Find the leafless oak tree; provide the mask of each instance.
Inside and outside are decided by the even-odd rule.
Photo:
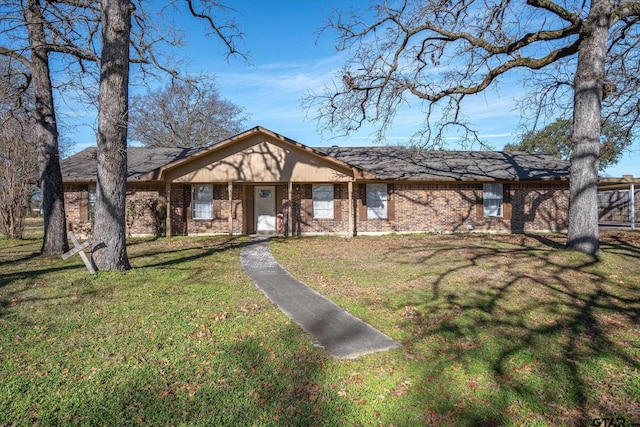
[[[134,6],[129,0],[103,0],[101,4],[101,19],[102,46],[99,97],[99,107],[97,145],[97,200],[93,234],[94,242],[92,257],[95,264],[100,270],[125,270],[130,268],[126,247],[126,223],[125,214],[127,167],[127,149],[128,105],[131,17]]]
[[[528,71],[527,82],[535,82],[533,98],[537,100],[536,115],[561,106],[569,93],[569,104],[574,116],[568,242],[570,248],[592,254],[599,253],[599,241],[596,193],[601,120],[611,118],[624,125],[627,132],[631,132],[639,116],[638,91],[639,60],[638,25],[640,2],[622,0],[564,1],[538,0],[491,0],[477,1],[435,0],[405,1],[382,1],[374,7],[373,13],[338,13],[330,19],[327,27],[338,32],[338,48],[350,51],[350,59],[338,74],[333,87],[307,100],[311,108],[318,108],[318,118],[322,126],[348,134],[369,121],[377,123],[380,135],[384,135],[401,105],[413,99],[421,101],[426,109],[425,138],[437,142],[442,129],[450,125],[459,125],[468,131],[473,130],[460,118],[464,99],[499,84],[500,79],[517,71]],[[435,121],[435,112],[442,112],[442,116]],[[373,16],[370,21],[362,17]]]
[[[21,239],[25,228],[25,219],[28,212],[31,193],[31,183],[30,179],[37,169],[35,146],[30,139],[30,132],[32,125],[29,119],[19,117],[13,114],[0,118],[0,232],[10,238]]]
[[[242,131],[245,118],[242,108],[220,97],[215,80],[206,76],[197,76],[184,80],[174,80],[165,87],[132,98],[129,120],[129,138],[151,147],[200,147],[209,145],[234,135]]]
[[[0,232],[11,238],[22,238],[31,194],[31,183],[34,175],[37,171],[37,157],[36,146],[33,142],[33,118],[30,113],[31,109],[30,96],[28,90],[28,76],[21,64],[0,57]]]
[[[101,0],[6,0],[0,7],[0,55],[20,61],[30,69],[30,79],[36,101],[35,110],[35,134],[39,149],[40,180],[43,192],[43,210],[45,217],[45,234],[42,250],[43,254],[58,254],[68,249],[61,177],[59,162],[58,131],[53,94],[55,88],[62,91],[70,87],[84,91],[89,97],[96,96],[95,89],[99,74],[101,22]],[[152,6],[144,0],[135,0],[135,13],[128,39],[131,44],[130,62],[138,65],[144,75],[161,72],[179,77],[178,72],[172,68],[170,60],[163,56],[163,47],[181,46],[180,35],[171,24],[152,18],[144,6]],[[237,40],[243,35],[231,17],[234,11],[215,0],[173,0],[162,3],[159,14],[172,12],[168,9],[188,8],[191,14],[207,23],[215,37],[220,39],[228,53],[243,55],[238,51]],[[58,74],[57,87],[52,85],[50,56],[56,54]],[[164,26],[155,23],[163,22]]]

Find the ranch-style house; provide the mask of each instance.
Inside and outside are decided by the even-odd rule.
[[[517,152],[485,151],[423,151],[389,146],[313,148],[261,127],[256,127],[203,149],[128,147],[127,229],[130,236],[153,235],[175,236],[182,235],[277,233],[286,235],[311,234],[335,234],[349,236],[371,234],[429,232],[443,233],[480,231],[515,233],[566,230],[569,201],[569,163],[548,155]],[[62,161],[66,211],[70,230],[80,234],[90,234],[96,199],[96,149],[92,146]]]

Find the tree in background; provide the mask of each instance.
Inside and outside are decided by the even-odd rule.
[[[21,239],[25,228],[25,219],[27,215],[32,191],[31,179],[37,171],[37,156],[31,133],[33,122],[30,117],[21,117],[14,114],[0,118],[0,232],[10,238]]]
[[[558,119],[542,129],[535,131],[528,131],[524,133],[518,143],[504,145],[504,150],[509,151],[523,151],[553,155],[569,161],[572,151],[572,119]],[[623,152],[632,143],[629,133],[625,131],[623,126],[606,122],[601,126],[602,134],[599,158],[599,167],[602,172],[608,167],[617,163]]]
[[[0,232],[10,238],[22,239],[31,195],[31,182],[37,171],[37,155],[36,146],[33,140],[33,131],[34,123],[33,118],[30,114],[31,96],[27,89],[27,75],[19,62],[13,63],[7,60],[2,60],[0,68],[0,207]]]
[[[205,76],[198,76],[187,80],[174,80],[165,87],[132,98],[129,120],[130,139],[151,147],[202,147],[225,139],[242,131],[245,120],[243,109],[220,97],[214,80]]]
[[[525,74],[525,86],[530,85],[532,97],[525,105],[534,107],[534,114],[556,117],[558,108],[565,114],[573,114],[568,247],[590,254],[599,253],[597,193],[602,118],[620,124],[630,135],[640,115],[637,102],[640,85],[640,55],[638,29],[640,3],[629,0],[593,0],[589,2],[538,0],[472,0],[463,2],[435,0],[408,1],[394,2],[378,1],[369,13],[337,14],[329,20],[328,29],[338,31],[337,49],[350,51],[350,58],[323,94],[310,96],[306,103],[311,108],[318,108],[317,118],[325,129],[349,134],[368,121],[378,124],[379,136],[391,125],[399,107],[414,99],[421,101],[425,108],[425,136],[429,142],[442,138],[441,130],[453,125],[472,131],[462,118],[464,100],[499,85],[499,80],[517,70]]]

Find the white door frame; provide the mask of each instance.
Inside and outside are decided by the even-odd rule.
[[[276,185],[256,185],[254,188],[254,220],[256,233],[275,233],[277,224],[276,219]]]

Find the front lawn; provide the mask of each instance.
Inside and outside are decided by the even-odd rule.
[[[271,246],[276,258],[293,274],[367,322],[375,325],[403,344],[402,355],[394,354],[394,372],[398,377],[395,389],[388,390],[407,418],[431,425],[523,425],[592,425],[596,418],[613,417],[627,424],[640,421],[640,233],[607,233],[603,237],[604,255],[599,259],[562,250],[563,236],[503,236],[489,235],[395,236],[341,240],[322,238],[281,240]],[[400,419],[397,412],[383,421],[393,423]]]
[[[350,360],[333,360],[258,291],[241,270],[238,253],[245,238],[218,237],[132,240],[128,248],[133,271],[88,275],[80,259],[36,256],[41,242],[36,238],[20,241],[0,240],[0,426],[9,425],[419,425],[591,425],[594,417],[623,417],[627,424],[640,421],[640,234],[620,233],[603,238],[604,255],[599,261],[583,255],[564,251],[555,236],[414,236],[276,239],[271,243],[274,256],[294,275],[403,344],[403,348]]]

